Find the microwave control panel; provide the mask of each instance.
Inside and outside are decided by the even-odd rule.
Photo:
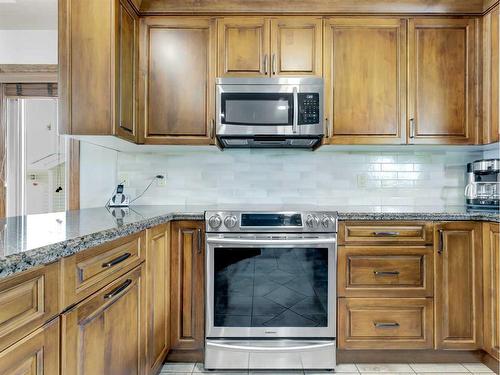
[[[298,99],[299,113],[298,124],[301,125],[317,124],[320,123],[320,118],[319,120],[320,112],[319,93],[298,93]]]

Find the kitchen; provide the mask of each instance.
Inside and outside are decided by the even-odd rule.
[[[174,373],[279,374],[360,373],[413,374],[498,373],[500,356],[499,167],[499,5],[497,0],[326,0],[273,2],[258,0],[183,1],[177,0],[0,0],[0,41],[13,52],[0,55],[2,187],[0,253],[0,374],[163,374]],[[59,166],[47,190],[63,194],[66,204],[32,205],[27,197],[45,182],[40,171],[27,166],[42,144],[51,149],[50,167]],[[58,100],[57,131],[31,113],[32,100],[42,97]],[[14,54],[31,53],[42,45],[53,52],[47,59],[13,59]],[[38,133],[51,138],[29,141],[30,130],[38,125]],[[46,26],[38,25],[49,8],[51,13]]]

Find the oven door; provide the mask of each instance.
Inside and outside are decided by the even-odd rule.
[[[273,234],[239,234],[225,235],[207,234],[206,331],[206,338],[334,338],[336,317],[336,235],[294,234],[279,235]]]

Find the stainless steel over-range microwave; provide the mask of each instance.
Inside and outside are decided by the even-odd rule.
[[[323,80],[319,78],[218,78],[216,84],[216,135],[222,147],[242,148],[253,147],[279,147],[314,148],[319,145],[324,134],[323,121]]]

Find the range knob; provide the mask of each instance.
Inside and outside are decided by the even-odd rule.
[[[231,215],[232,216],[228,216],[224,219],[224,223],[227,228],[233,228],[237,223],[237,218],[235,216]]]
[[[328,228],[331,222],[329,217],[325,215],[322,219],[321,222],[324,228]]]
[[[311,228],[312,228],[318,225],[319,224],[319,220],[317,216],[313,215],[308,215],[306,219],[306,225]]]
[[[218,215],[214,215],[209,218],[209,226],[212,228],[216,229],[220,227],[222,223],[222,220],[220,216]]]

